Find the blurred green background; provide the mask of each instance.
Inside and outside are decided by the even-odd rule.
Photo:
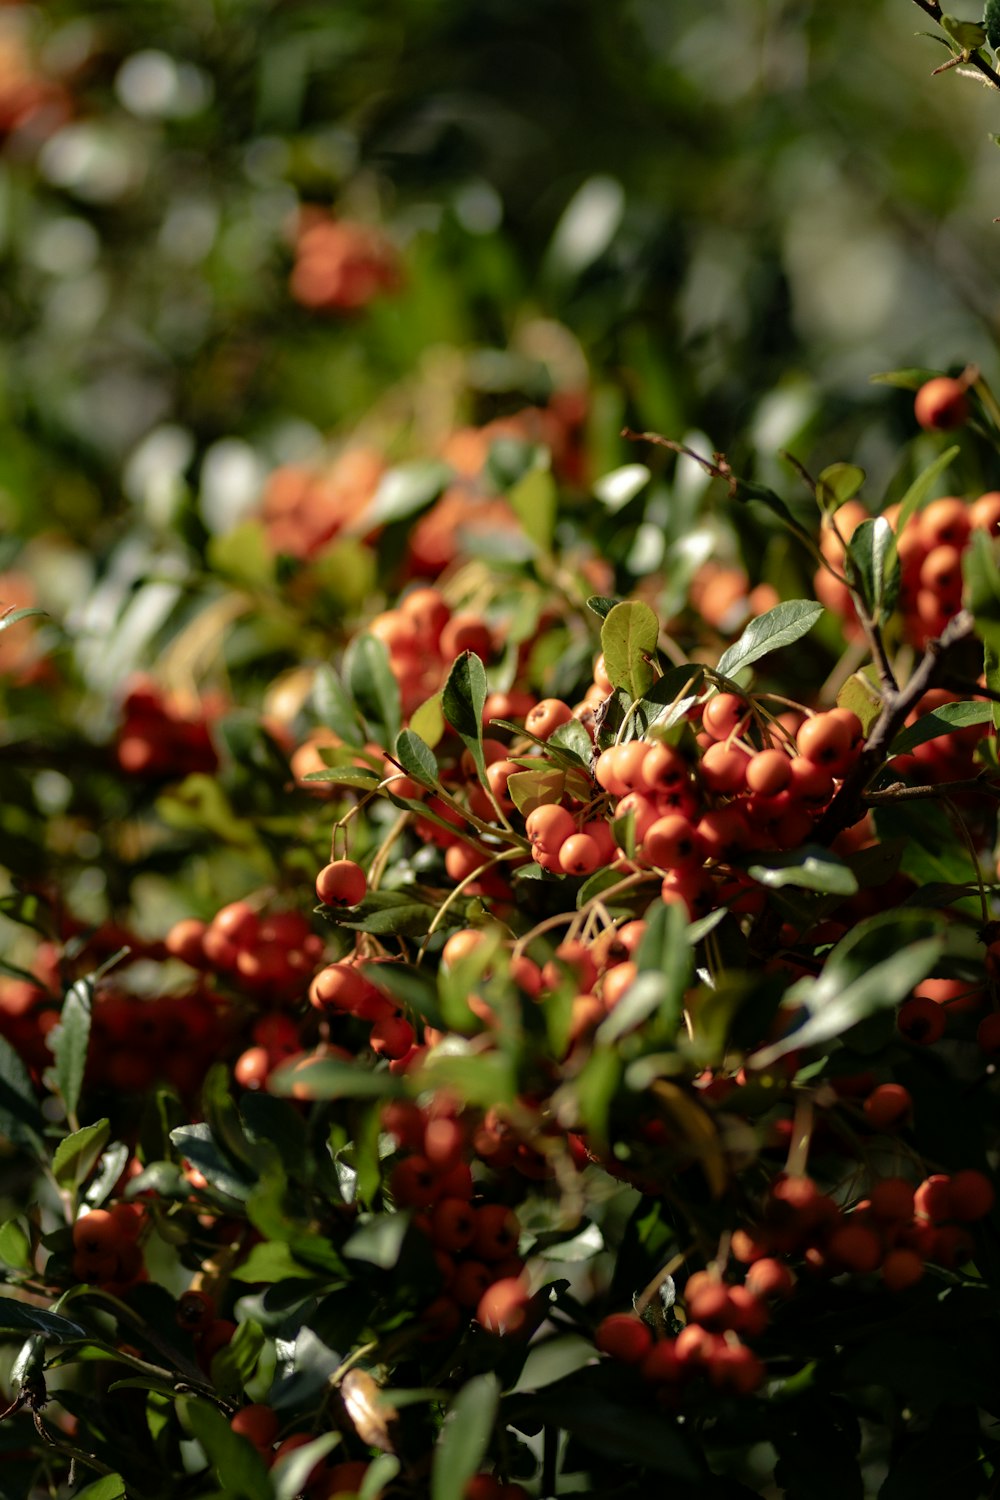
[[[59,523],[79,540],[130,505],[166,501],[176,478],[200,492],[209,529],[229,525],[275,463],[309,453],[325,435],[382,417],[404,449],[430,389],[466,416],[492,416],[509,398],[544,398],[556,333],[539,356],[538,318],[555,320],[577,340],[594,394],[589,420],[595,453],[609,466],[627,456],[616,435],[623,420],[676,435],[700,428],[721,448],[743,436],[766,452],[811,432],[824,457],[849,457],[887,470],[909,413],[907,400],[866,384],[870,372],[899,365],[993,364],[1000,295],[998,105],[982,87],[953,73],[929,77],[946,52],[916,32],[931,27],[910,0],[619,0],[480,0],[337,0],[112,0],[102,5],[50,0],[0,8],[0,117],[7,131],[0,160],[0,515],[8,533]],[[380,226],[402,252],[405,288],[356,315],[317,314],[290,299],[291,225],[302,202]],[[40,101],[23,117],[24,73],[46,80]]]

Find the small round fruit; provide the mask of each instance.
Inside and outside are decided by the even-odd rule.
[[[635,1315],[630,1313],[617,1313],[606,1316],[596,1328],[594,1339],[597,1349],[624,1363],[631,1364],[641,1364],[653,1346],[653,1337],[651,1329]]]
[[[320,871],[316,879],[316,891],[319,899],[324,905],[351,907],[358,905],[364,898],[368,887],[363,869],[352,860],[343,859],[331,862]]]
[[[948,431],[964,425],[970,414],[970,409],[966,386],[962,381],[949,377],[934,377],[919,388],[915,398],[914,409],[917,422],[924,429],[930,431]]]

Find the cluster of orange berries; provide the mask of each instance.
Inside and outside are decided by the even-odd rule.
[[[100,1286],[121,1296],[137,1283],[148,1278],[139,1241],[145,1225],[145,1213],[139,1205],[119,1201],[109,1210],[94,1208],[77,1219],[72,1227],[72,1273],[80,1281]]]
[[[730,1246],[735,1259],[752,1267],[762,1259],[780,1255],[800,1257],[807,1270],[822,1275],[880,1273],[883,1282],[890,1291],[904,1291],[922,1278],[926,1261],[948,1268],[960,1263],[973,1249],[967,1226],[987,1216],[994,1203],[994,1191],[988,1177],[973,1168],[952,1174],[934,1173],[916,1186],[902,1178],[885,1178],[873,1183],[870,1193],[847,1213],[809,1177],[782,1177],[774,1182],[760,1222],[753,1230],[735,1229]]]
[[[373,498],[385,468],[382,458],[372,448],[350,447],[343,452],[331,463],[315,469],[302,464],[281,466],[268,477],[261,503],[261,517],[268,546],[273,553],[308,561],[317,556],[346,528],[356,533]]]
[[[289,284],[293,299],[309,309],[345,313],[358,311],[380,295],[397,290],[401,282],[401,270],[397,252],[385,236],[373,227],[355,222],[335,219],[318,208],[310,207],[300,212],[295,239],[295,261]]]
[[[455,658],[469,649],[486,662],[492,658],[495,649],[492,632],[480,615],[469,612],[452,612],[439,590],[429,587],[416,587],[403,595],[398,606],[375,617],[368,626],[368,632],[383,642],[388,653],[390,667],[400,687],[403,713],[407,715],[440,688]]]
[[[1000,534],[1000,492],[990,491],[970,503],[957,496],[938,498],[909,517],[896,539],[900,568],[900,591],[897,605],[907,638],[918,648],[940,633],[961,606],[963,582],[962,557],[976,529],[994,536]],[[840,507],[833,518],[825,518],[820,535],[820,547],[824,557],[843,576],[846,564],[846,545],[869,514],[860,501],[851,500]],[[847,584],[821,566],[814,576],[815,597],[845,620],[849,634],[858,637],[862,631]],[[895,531],[898,522],[899,505],[888,506],[883,515]]]
[[[415,1210],[414,1224],[429,1240],[441,1278],[441,1290],[421,1315],[429,1340],[451,1337],[470,1314],[491,1333],[518,1333],[525,1327],[530,1302],[524,1275],[524,1263],[517,1253],[521,1227],[514,1211],[501,1203],[475,1203],[475,1184],[466,1156],[469,1145],[468,1130],[446,1098],[440,1097],[425,1109],[408,1102],[393,1101],[382,1108],[382,1125],[395,1138],[401,1153],[390,1174],[389,1187],[397,1207]]]
[[[118,733],[116,751],[119,767],[128,775],[156,778],[163,777],[180,778],[193,773],[213,774],[218,766],[218,757],[211,735],[211,722],[222,710],[222,702],[205,698],[195,706],[181,704],[149,679],[134,682],[123,702],[123,720]]]
[[[246,901],[239,900],[222,907],[208,923],[198,918],[184,918],[171,928],[165,940],[167,953],[201,971],[223,977],[226,982],[251,997],[274,1004],[288,1004],[300,998],[323,953],[323,939],[312,931],[306,918],[296,911],[260,913]]]

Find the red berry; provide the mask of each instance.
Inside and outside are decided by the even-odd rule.
[[[316,880],[316,893],[321,903],[331,906],[354,907],[363,900],[368,888],[364,871],[354,861],[343,859],[329,863],[318,874]]]
[[[633,1313],[618,1313],[606,1316],[597,1327],[594,1339],[596,1347],[613,1358],[628,1364],[638,1364],[643,1361],[653,1346],[653,1335],[649,1327]]]
[[[961,1223],[974,1222],[987,1216],[992,1210],[995,1200],[995,1193],[992,1183],[983,1173],[975,1169],[965,1169],[956,1173],[950,1180],[950,1196],[951,1218]]]
[[[963,425],[968,419],[970,411],[966,385],[960,380],[942,376],[927,381],[917,392],[914,405],[915,416],[919,425],[926,430],[937,431],[951,430]]]
[[[529,1293],[525,1282],[520,1278],[504,1278],[495,1282],[485,1290],[479,1299],[476,1310],[477,1321],[491,1332],[502,1335],[515,1334],[524,1329],[528,1314]]]

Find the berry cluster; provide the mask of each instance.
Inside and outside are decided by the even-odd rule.
[[[359,311],[377,297],[396,290],[400,286],[401,274],[397,253],[385,236],[371,226],[333,218],[317,208],[307,208],[300,213],[295,236],[295,262],[289,284],[292,298],[310,310],[346,313]]]
[[[218,757],[211,735],[210,723],[222,711],[222,703],[204,698],[195,706],[183,704],[173,699],[151,680],[144,679],[133,683],[122,704],[123,720],[117,738],[117,761],[122,771],[131,776],[154,778],[180,778],[193,773],[213,774],[218,769]]]

